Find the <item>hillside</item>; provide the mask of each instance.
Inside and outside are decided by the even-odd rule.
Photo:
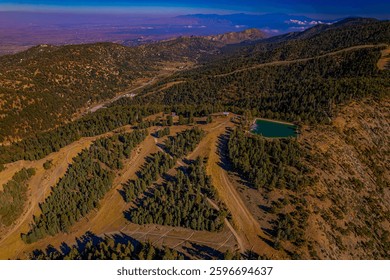
[[[15,55],[0,57],[0,142],[17,139],[64,123],[75,117],[77,112],[82,112],[85,108],[104,100],[109,99],[122,92],[151,82],[155,76],[169,74],[195,62],[203,50],[203,44],[206,50],[210,51],[215,49],[209,41],[200,39],[193,39],[187,38],[135,48],[131,48],[109,43],[86,45],[63,46],[59,47],[47,45],[41,45]]]
[[[118,95],[123,95],[155,82],[161,77],[168,76],[177,71],[190,67],[206,57],[216,55],[223,46],[231,42],[239,42],[256,38],[263,35],[259,30],[249,30],[236,33],[231,33],[211,38],[205,37],[181,37],[173,39],[135,47],[127,47],[111,43],[104,43],[62,46],[40,45],[18,54],[0,57],[0,142],[8,143],[33,134],[40,131],[44,131],[67,122],[106,100],[110,100]]]
[[[309,192],[308,203],[312,212],[308,222],[308,235],[312,236],[319,259],[388,259],[390,247],[389,231],[390,227],[389,189],[390,175],[390,163],[388,159],[390,135],[389,125],[390,99],[380,101],[366,100],[359,102],[353,102],[341,110],[330,126],[320,126],[303,133],[300,143],[308,143],[312,149],[310,153],[312,158],[311,166],[315,169],[315,174],[319,177],[319,181]]]
[[[221,42],[225,44],[235,44],[243,42],[254,41],[262,39],[264,39],[266,36],[263,32],[257,29],[249,29],[239,32],[231,32],[223,34],[217,35],[206,36],[205,38],[212,41],[216,41]]]
[[[332,24],[319,24],[301,32],[295,32],[269,38],[250,43],[245,48],[232,46],[226,47],[224,59],[229,59],[231,55],[232,61],[237,60],[238,56],[242,56],[243,53],[249,54],[243,62],[247,65],[254,62],[265,62],[275,60],[290,60],[298,58],[304,58],[316,56],[357,45],[389,43],[390,29],[390,21],[380,21],[375,19],[357,18],[348,18]]]
[[[112,44],[97,44],[59,47],[43,45],[38,46],[16,55],[0,57],[0,90],[2,98],[0,110],[1,121],[0,140],[3,141],[26,136],[37,131],[46,130],[61,123],[68,122],[80,108],[100,100],[112,97],[118,92],[124,90],[139,79],[156,71],[158,68],[150,63],[141,63],[142,59],[135,50]]]
[[[258,220],[272,246],[288,254],[289,258],[308,259],[387,259],[390,243],[389,235],[390,229],[389,202],[390,163],[388,159],[389,150],[388,145],[390,139],[389,128],[389,98],[379,101],[368,99],[358,102],[352,102],[343,107],[331,123],[327,125],[304,126],[297,142],[298,146],[291,145],[277,152],[279,158],[274,158],[275,151],[269,154],[271,162],[283,161],[279,153],[287,153],[288,157],[293,158],[300,154],[298,165],[289,164],[271,174],[273,181],[257,188],[251,184],[259,181],[243,177],[243,169],[239,167],[231,178],[239,190],[248,208]],[[261,165],[255,165],[254,170],[261,170],[262,175],[269,173],[269,164],[265,163],[266,169],[259,169]],[[258,152],[255,147],[254,138],[249,152],[255,156]],[[231,160],[238,161],[247,154],[234,155]],[[264,146],[273,145],[282,140],[272,140]],[[248,180],[246,184],[240,183],[241,179]],[[262,162],[269,160],[263,157]]]
[[[282,259],[389,259],[390,241],[390,158],[390,72],[388,68],[390,22],[367,19],[348,19],[333,25],[320,25],[302,33],[234,45],[199,37],[182,37],[153,44],[130,48],[112,44],[100,44],[59,47],[39,46],[17,55],[1,57],[3,94],[2,115],[8,126],[1,126],[4,139],[24,138],[19,141],[0,147],[0,251],[0,259]],[[250,132],[261,117],[293,129],[293,137],[265,137]]]
[[[346,101],[371,95],[378,96],[388,95],[389,89],[389,72],[378,70],[376,64],[384,54],[389,42],[390,22],[367,22],[359,20],[355,25],[347,21],[308,38],[288,40],[279,44],[259,42],[248,51],[248,47],[235,47],[236,51],[227,55],[223,60],[214,59],[210,62],[196,68],[178,73],[154,86],[148,87],[143,90],[144,95],[136,98],[141,104],[157,101],[155,96],[159,96],[159,102],[169,105],[180,103],[190,105],[212,104],[226,107],[240,114],[244,110],[251,110],[253,114],[264,117],[309,123],[324,122],[334,115],[337,105]]]

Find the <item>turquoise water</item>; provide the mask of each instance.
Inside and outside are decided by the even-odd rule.
[[[265,137],[276,138],[280,138],[295,137],[297,136],[296,127],[295,125],[285,124],[272,121],[268,120],[263,120],[257,119],[255,125],[252,130],[253,134],[261,135]]]

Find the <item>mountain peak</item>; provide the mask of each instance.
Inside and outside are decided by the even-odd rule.
[[[266,37],[266,34],[260,30],[255,28],[250,28],[252,29],[248,29],[238,32],[231,32],[218,35],[213,35],[205,37],[208,40],[221,42],[225,44],[234,44],[239,43],[245,41],[252,41],[262,39]]]

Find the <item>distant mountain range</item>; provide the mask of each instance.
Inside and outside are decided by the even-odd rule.
[[[246,41],[254,41],[266,38],[267,36],[265,33],[260,30],[255,28],[251,28],[243,31],[237,32],[230,32],[222,34],[216,35],[207,36],[204,38],[214,41],[220,42],[224,44],[235,44],[240,43]]]
[[[169,18],[156,16],[152,18],[148,17],[143,18],[133,15],[114,15],[55,13],[7,12],[0,12],[0,55],[15,53],[40,44],[64,45],[103,42],[112,42],[131,46],[143,44],[185,36],[208,36],[231,32],[237,32],[253,28],[261,29],[266,34],[270,36],[297,31],[302,31],[320,23],[328,24],[334,21],[313,19],[305,16],[299,16],[284,14],[267,14],[261,15],[239,14],[222,15],[212,14],[205,14],[183,15]]]
[[[194,26],[229,26],[239,29],[246,28],[258,28],[268,33],[275,34],[284,33],[294,31],[301,31],[318,24],[324,23],[325,24],[336,22],[338,20],[320,20],[308,17],[277,13],[273,14],[255,15],[239,13],[241,14],[220,15],[216,14],[196,14],[180,16],[178,18],[185,20],[192,20]]]

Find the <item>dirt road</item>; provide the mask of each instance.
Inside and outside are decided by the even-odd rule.
[[[209,160],[208,161],[207,172],[212,178],[213,185],[217,188],[218,194],[222,201],[226,204],[232,215],[235,228],[236,238],[242,251],[252,250],[261,255],[266,253],[269,256],[273,256],[278,258],[278,252],[263,241],[265,236],[261,229],[260,225],[247,208],[240,195],[232,183],[222,161],[226,160],[221,156],[221,136],[226,133],[226,129],[234,125],[229,121],[227,120],[223,123],[218,125],[212,129],[209,137],[212,138],[208,156]]]
[[[355,50],[371,48],[386,47],[388,46],[385,44],[379,44],[377,45],[363,45],[351,47],[336,51],[317,56],[308,58],[298,59],[294,60],[276,61],[265,63],[260,64],[248,67],[238,69],[227,73],[216,75],[213,77],[223,77],[231,75],[238,73],[261,68],[265,67],[274,66],[293,64],[294,63],[305,62],[316,59],[325,57],[339,54],[345,52]]]
[[[121,93],[117,96],[109,100],[107,100],[98,104],[94,106],[88,110],[88,113],[92,113],[116,101],[124,97],[133,97],[135,96],[135,92],[150,85],[155,81],[157,77],[155,75],[152,79],[145,83],[139,86],[123,92]]]

